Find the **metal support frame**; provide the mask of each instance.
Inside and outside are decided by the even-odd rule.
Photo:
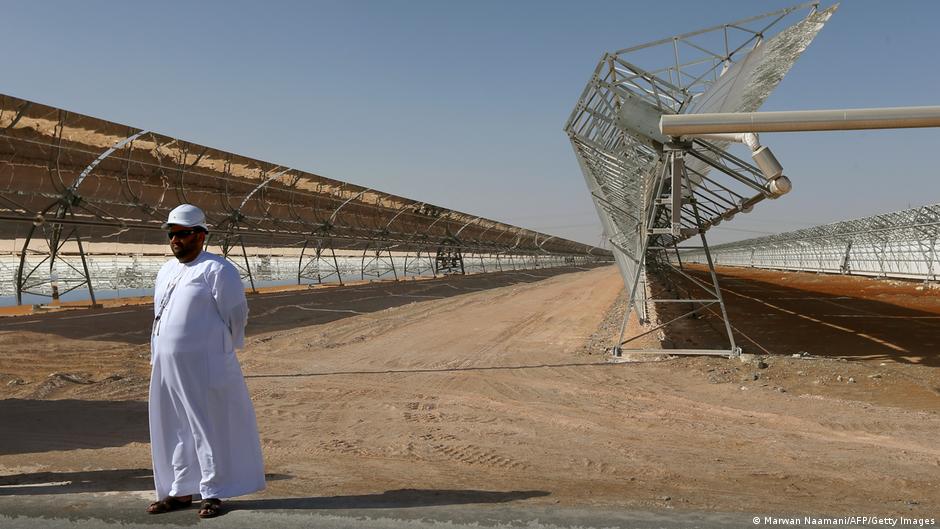
[[[222,251],[222,255],[236,266],[243,280],[247,278],[252,292],[257,293],[254,276],[246,247],[239,226],[245,220],[245,216],[242,212],[253,198],[257,196],[262,201],[265,188],[282,176],[288,173],[290,169],[276,168],[270,176],[262,174],[261,182],[247,193],[236,208],[230,209],[227,217],[217,224],[216,229],[223,232],[219,245]],[[242,260],[230,258],[231,248],[236,245],[241,246]],[[269,217],[268,208],[262,206],[263,218]],[[230,194],[226,194],[222,204],[227,207],[227,199]],[[226,163],[225,170],[227,174],[230,170],[230,163]]]
[[[437,247],[435,259],[435,273],[441,275],[465,275],[464,261],[462,253],[459,246],[450,241],[446,241]]]
[[[226,231],[220,238],[221,239],[218,243],[223,257],[229,260],[238,270],[242,280],[248,279],[250,288],[253,293],[257,292],[247,249],[242,236],[234,227],[230,231]],[[241,259],[232,258],[232,250],[236,248],[241,249]],[[209,241],[207,238],[206,245],[208,247]]]
[[[712,251],[716,263],[720,265],[762,268],[933,281],[940,281],[940,272],[936,264],[940,258],[940,204],[931,204],[912,209],[818,226],[715,246]],[[702,251],[683,252],[683,258],[689,261],[703,263],[708,259]]]
[[[698,235],[705,247],[704,231],[751,209],[760,201],[780,195],[758,168],[726,152],[728,141],[696,139],[682,142],[660,131],[661,117],[717,111],[756,111],[834,12],[835,6],[819,11],[816,1],[604,54],[583,90],[564,128],[570,141],[629,294],[628,306],[616,349],[621,350],[628,317],[636,312],[640,323],[657,325],[656,305],[659,301],[647,282],[647,273],[672,273],[661,247],[674,249],[680,242]],[[696,285],[712,293],[701,297],[723,306],[715,275],[710,284]],[[694,354],[738,354],[730,333],[728,349],[705,352],[695,349]],[[656,57],[660,60],[647,68],[634,63]]]
[[[331,240],[317,239],[314,248],[313,255],[305,262],[305,253],[309,247],[310,241],[305,239],[299,258],[297,280],[298,284],[302,284],[302,279],[316,279],[318,284],[322,284],[325,279],[335,276],[340,286],[344,286],[341,271],[336,254]],[[325,250],[328,250],[329,255],[325,255]]]
[[[683,162],[688,149],[672,147],[665,150],[663,167],[653,185],[654,192],[649,198],[650,203],[649,216],[646,220],[646,235],[643,239],[631,288],[617,343],[612,350],[614,356],[621,356],[625,351],[624,346],[642,337],[664,328],[681,319],[700,314],[703,309],[717,304],[729,344],[728,349],[701,350],[667,350],[656,348],[632,349],[625,352],[634,353],[704,354],[734,356],[741,354],[740,348],[736,346],[715,270],[711,260],[705,233],[707,228],[699,212],[697,200],[693,197],[684,197],[683,189],[690,189],[692,184]],[[672,265],[668,256],[669,250],[677,254],[681,227],[674,221],[677,217],[676,207],[690,209],[698,227],[698,234],[707,259],[710,284],[694,278],[683,270]],[[625,339],[629,319],[638,301],[640,287],[647,290],[642,302],[654,307],[658,304],[690,304],[693,308],[663,323],[659,323],[639,333]],[[685,297],[665,297],[653,290],[648,283],[640,280],[640,275],[655,272],[666,281],[670,281],[666,274],[674,274],[685,280],[696,289],[685,289]],[[704,292],[706,297],[698,296],[698,292]]]
[[[486,252],[476,251],[470,251],[462,254],[463,262],[473,270],[476,262],[478,261],[481,273],[486,273],[486,268],[485,259],[488,254]]]
[[[140,131],[123,138],[104,151],[82,170],[72,183],[66,187],[62,178],[62,170],[59,163],[62,153],[62,133],[68,116],[68,112],[60,111],[54,138],[54,148],[49,152],[52,156],[47,162],[47,173],[54,188],[61,190],[58,198],[37,214],[28,232],[21,250],[16,279],[16,304],[22,304],[23,293],[51,298],[53,302],[58,302],[62,295],[86,285],[92,305],[97,305],[84,247],[78,225],[65,225],[61,222],[66,219],[75,219],[75,208],[82,208],[82,198],[78,193],[80,186],[100,163],[117,151],[149,131]],[[30,244],[41,226],[48,252],[31,252],[45,256],[31,269],[27,264],[27,256],[31,253]],[[82,267],[81,271],[67,261],[58,258],[68,240],[75,240]],[[57,259],[64,262],[70,270],[78,273],[81,277],[69,276],[60,279],[56,270]],[[39,268],[48,261],[49,278],[33,278]],[[27,102],[20,110],[8,129],[14,126],[31,105]],[[51,285],[51,296],[34,288],[43,285]],[[61,291],[59,282],[63,280],[72,285]],[[51,213],[51,219],[47,225],[46,216]],[[100,217],[99,211],[90,212]]]
[[[92,304],[96,304],[95,296],[82,239],[77,225],[68,226],[56,221],[60,221],[67,217],[74,217],[69,205],[55,204],[56,211],[50,224],[42,223],[31,226],[21,249],[16,279],[16,296],[17,304],[22,304],[24,294],[46,297],[50,297],[53,303],[57,303],[61,296],[83,286],[87,288]],[[69,240],[75,240],[82,268],[80,270],[67,260],[59,259],[60,252]],[[34,238],[37,228],[41,228],[48,252],[39,252],[30,249],[30,244]],[[79,276],[71,276],[59,277],[55,266],[57,261],[65,263],[69,270],[76,272]],[[49,276],[40,278],[34,277],[38,270],[48,262]],[[31,254],[43,256],[36,265],[30,267],[27,263],[27,256]],[[35,288],[44,285],[50,285],[52,293],[47,294]],[[65,282],[68,286],[64,290],[60,290],[60,282]]]
[[[361,279],[365,281],[367,274],[370,278],[379,279],[391,273],[396,281],[399,279],[391,251],[392,246],[377,240],[374,244],[368,246],[363,250],[361,262]]]
[[[404,258],[402,276],[407,278],[410,269],[412,276],[420,276],[427,272],[431,272],[432,277],[437,277],[434,259],[430,251],[420,246],[415,252],[415,256],[411,257],[411,252],[406,253]],[[409,264],[412,267],[409,269]]]
[[[497,271],[502,272],[503,270],[502,263],[500,259],[500,253],[495,251],[494,255],[494,259],[495,257]]]

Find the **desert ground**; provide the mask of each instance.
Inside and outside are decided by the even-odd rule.
[[[615,266],[588,269],[542,270],[250,295],[249,339],[239,355],[256,410],[268,475],[268,490],[247,499],[374,496],[393,491],[464,491],[468,502],[517,502],[609,508],[822,515],[857,513],[940,518],[940,291],[922,283],[725,268],[720,271],[737,340],[747,354],[743,359],[627,355],[631,362],[613,363],[605,352],[619,330],[624,301],[624,286]],[[148,344],[151,305],[0,318],[0,496],[148,490],[152,487],[147,424]],[[685,321],[664,337],[670,347],[705,347],[720,339],[713,316]],[[641,345],[659,347],[656,332]]]

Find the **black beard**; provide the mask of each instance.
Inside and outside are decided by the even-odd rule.
[[[192,244],[184,244],[177,248],[171,245],[171,250],[174,256],[181,262],[188,262],[194,259],[199,254],[200,248],[194,241]]]

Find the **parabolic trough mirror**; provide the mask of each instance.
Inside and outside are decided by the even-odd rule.
[[[146,294],[167,251],[166,237],[160,227],[171,209],[181,203],[194,203],[205,210],[210,226],[210,243],[239,267],[246,284],[254,289],[258,280],[282,279],[297,283],[455,274],[577,264],[611,259],[610,251],[497,221],[220,150],[152,132],[0,94],[0,250],[1,296],[19,303],[56,299],[71,292],[85,294],[94,303],[95,287]]]
[[[712,313],[721,318],[729,347],[722,349],[630,349],[637,352],[736,355],[741,352],[734,339],[705,235],[710,228],[751,210],[763,200],[779,198],[791,189],[791,182],[770,150],[761,144],[756,133],[940,126],[940,107],[777,112],[756,112],[835,12],[837,5],[822,10],[816,1],[604,54],[595,68],[565,127],[629,293],[629,301],[614,354],[619,355],[631,341],[693,314]],[[682,267],[680,249],[698,249],[708,269],[707,279],[690,275]],[[651,275],[682,278],[684,292],[651,285]],[[645,329],[624,340],[630,314],[635,314]],[[751,161],[729,153],[731,143],[745,144],[750,150]],[[686,306],[692,310],[666,310],[668,317],[658,315],[666,303],[669,307]],[[679,244],[694,238],[698,246]]]

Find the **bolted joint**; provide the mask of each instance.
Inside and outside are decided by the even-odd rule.
[[[60,198],[59,203],[67,207],[76,206],[82,202],[82,198],[78,195],[71,189],[66,189]]]

